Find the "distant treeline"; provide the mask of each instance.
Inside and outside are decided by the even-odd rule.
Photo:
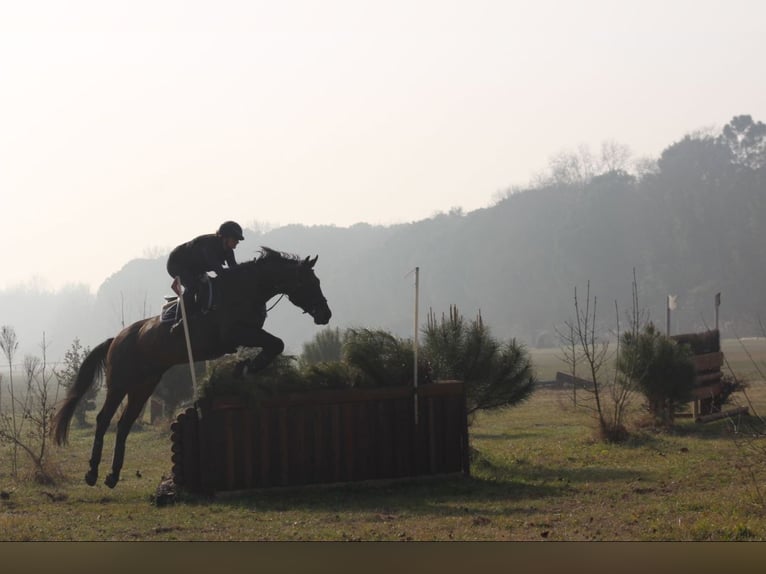
[[[319,254],[316,270],[334,313],[332,326],[382,328],[401,336],[412,336],[414,303],[414,267],[420,267],[420,310],[441,313],[454,303],[465,315],[480,313],[496,337],[515,337],[531,346],[558,346],[557,328],[573,316],[574,287],[583,295],[589,281],[605,336],[616,327],[617,317],[630,307],[634,268],[639,288],[639,304],[659,326],[664,326],[666,295],[679,296],[671,325],[673,332],[691,332],[713,328],[715,294],[721,292],[720,326],[723,337],[762,335],[759,318],[766,305],[762,288],[766,272],[766,125],[745,115],[735,117],[718,133],[695,133],[671,144],[657,159],[634,162],[624,146],[606,143],[597,157],[583,151],[553,157],[549,169],[526,188],[509,190],[493,206],[466,213],[456,210],[413,223],[388,226],[358,224],[350,227],[289,225],[266,231],[247,229],[237,256],[254,255],[261,244],[305,256]],[[14,326],[24,347],[37,354],[43,331],[50,345],[49,360],[59,360],[75,336],[89,347],[114,334],[121,324],[158,313],[164,295],[170,292],[164,258],[132,260],[103,283],[95,296],[78,286],[54,293],[19,288],[0,292],[0,323]],[[300,353],[302,343],[312,339],[318,329],[285,300],[271,312],[265,328],[286,340],[289,352]]]

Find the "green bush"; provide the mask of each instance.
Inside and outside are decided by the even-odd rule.
[[[617,367],[620,372],[636,384],[646,398],[649,411],[657,421],[663,424],[672,424],[674,417],[691,399],[691,392],[694,386],[696,375],[692,352],[688,345],[680,344],[656,330],[653,324],[649,323],[638,335],[626,331],[621,338],[620,351],[617,360]]]
[[[449,317],[442,316],[440,321],[430,312],[425,332],[424,355],[430,362],[434,379],[461,379],[466,385],[467,410],[469,414],[479,410],[491,410],[515,405],[529,398],[534,391],[536,380],[530,356],[525,347],[514,340],[506,342],[495,340],[480,316],[467,323],[455,306],[451,306]]]

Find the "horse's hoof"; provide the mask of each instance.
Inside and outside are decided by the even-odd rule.
[[[118,477],[117,477],[113,474],[109,474],[106,478],[104,482],[106,486],[110,488],[110,489],[115,487],[119,479]]]
[[[94,486],[97,480],[97,473],[95,473],[91,471],[90,471],[86,473],[85,478],[85,482],[90,486]]]

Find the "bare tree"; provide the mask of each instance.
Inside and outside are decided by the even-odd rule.
[[[50,483],[53,477],[47,466],[48,439],[55,396],[58,384],[54,374],[47,368],[47,345],[43,333],[42,350],[42,358],[27,356],[24,361],[24,370],[26,381],[25,393],[20,397],[14,393],[13,402],[17,405],[10,413],[0,413],[0,440],[13,445],[12,472],[13,477],[18,476],[18,454],[19,450],[25,453],[34,466],[36,481]]]
[[[628,146],[612,140],[602,142],[599,155],[594,155],[586,144],[580,144],[575,151],[562,151],[550,157],[548,167],[533,178],[533,185],[540,187],[551,185],[561,185],[584,186],[597,176],[616,171],[631,172],[632,152]]]
[[[9,369],[9,385],[11,408],[11,417],[14,423],[16,419],[15,410],[16,403],[13,376],[13,368],[15,355],[19,344],[14,328],[5,324],[0,329],[0,346],[7,361]],[[16,476],[17,446],[13,443],[12,474]],[[5,416],[1,409],[0,410],[0,416]],[[2,405],[0,400],[0,406]]]
[[[742,392],[751,411],[751,416],[743,417],[727,417],[732,429],[732,436],[740,454],[735,463],[736,467],[740,469],[753,486],[756,498],[761,506],[766,505],[766,497],[762,491],[763,478],[766,474],[766,419],[756,409],[747,392],[747,381],[739,379],[727,361],[726,363],[738,389]],[[741,338],[737,334],[736,339],[753,367],[757,376],[761,380],[766,380],[766,363],[758,360],[754,357]],[[759,316],[758,320],[761,336],[766,337],[766,328]]]
[[[632,153],[629,146],[618,142],[614,140],[608,140],[601,143],[601,150],[598,167],[599,173],[606,173],[616,171],[628,171]]]
[[[572,378],[572,401],[575,408],[577,405],[577,366],[583,362],[583,355],[579,352],[578,339],[575,334],[575,328],[573,323],[567,322],[564,329],[555,328],[561,343],[561,355],[557,356],[561,360],[568,366],[569,372]]]
[[[603,436],[608,436],[609,425],[602,406],[602,379],[609,346],[608,341],[601,341],[597,333],[596,320],[597,299],[594,295],[591,302],[590,283],[588,281],[584,308],[578,296],[577,288],[574,289],[574,298],[575,320],[566,322],[565,325],[568,331],[573,335],[573,339],[590,378],[590,387],[588,391],[592,394],[595,415],[601,432]]]
[[[617,327],[616,333],[617,349],[616,347],[617,367],[614,371],[614,377],[610,385],[610,391],[613,407],[612,416],[612,425],[616,433],[625,428],[625,417],[628,406],[637,389],[637,371],[638,366],[634,360],[636,356],[630,355],[624,358],[621,352],[621,347],[624,337],[620,327],[620,314],[618,304],[615,300],[616,323]],[[639,307],[638,286],[634,267],[632,286],[632,305],[627,317],[628,321],[627,333],[630,340],[636,340],[640,332],[648,321],[647,312]]]

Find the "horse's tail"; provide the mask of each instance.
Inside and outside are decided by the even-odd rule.
[[[94,348],[84,359],[78,371],[75,381],[69,389],[66,397],[60,405],[52,420],[51,433],[58,445],[67,444],[69,425],[78,403],[95,381],[96,377],[101,375],[105,367],[107,353],[114,338],[109,338]]]

